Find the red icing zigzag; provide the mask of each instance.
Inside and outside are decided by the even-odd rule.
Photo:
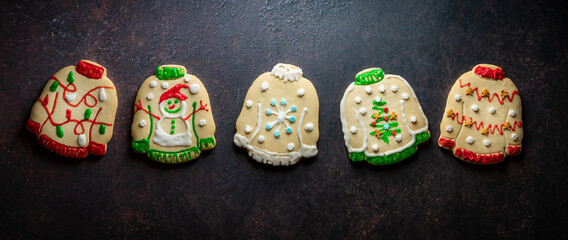
[[[497,97],[497,99],[500,103],[502,106],[505,98],[505,97],[509,98],[509,102],[512,102],[515,94],[520,96],[520,93],[516,90],[509,95],[502,98],[501,99],[498,93],[492,93],[494,94],[487,98],[490,103],[494,98],[495,97]],[[475,91],[478,97],[478,101],[480,101],[483,97],[479,94],[478,89],[478,87],[476,87],[471,90],[474,91]],[[460,87],[461,88],[466,87],[470,87],[471,83],[462,84],[461,78],[459,79]]]
[[[494,133],[496,129],[502,136],[503,134],[503,127],[505,124],[496,125],[490,124],[488,126],[491,134],[495,134]],[[450,117],[453,119],[451,120],[456,120],[457,123],[461,125],[467,117],[463,116],[462,115],[461,121],[460,123],[459,113],[455,111],[454,117]],[[522,127],[522,122],[518,121],[515,120],[513,124],[511,124],[511,131],[515,131],[516,127]],[[480,128],[484,128],[484,124],[482,120],[478,125],[477,121],[472,121],[472,125],[475,125],[475,127],[478,131]]]

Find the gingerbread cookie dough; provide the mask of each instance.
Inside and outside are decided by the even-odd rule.
[[[147,154],[149,158],[155,161],[165,163],[180,163],[189,161],[198,157],[203,150],[209,150],[215,147],[216,143],[214,136],[215,127],[208,94],[202,82],[195,76],[187,73],[186,67],[175,65],[165,65],[157,68],[155,75],[149,77],[142,84],[135,99],[133,123],[131,129],[133,139],[132,147],[135,152]]]
[[[107,148],[107,143],[112,139],[117,103],[117,96],[115,86],[108,77],[106,69],[93,61],[82,60],[75,66],[68,66],[57,72],[47,83],[37,102],[33,106],[30,117],[26,124],[27,129],[36,135],[41,145],[55,153],[68,158],[84,158],[91,154],[98,156],[105,155]]]
[[[311,82],[302,76],[302,70],[296,66],[279,63],[272,70],[261,75],[253,82],[245,98],[241,112],[236,123],[236,133],[234,137],[234,144],[240,147],[246,148],[250,156],[256,161],[277,166],[284,166],[296,164],[300,158],[314,157],[318,153],[316,144],[319,137],[319,100],[315,89]]]
[[[340,107],[340,114],[345,142],[351,161],[365,161],[374,165],[385,165],[395,163],[407,158],[416,152],[419,144],[426,141],[431,137],[428,128],[428,121],[413,90],[406,80],[396,75],[385,75],[381,68],[371,68],[359,72],[355,78],[355,82],[350,84],[343,96]]]
[[[506,77],[502,69],[494,65],[486,64],[480,64],[458,78],[450,91],[440,127],[441,135],[438,142],[442,148],[450,149],[456,157],[467,162],[478,164],[492,164],[502,162],[507,155],[518,155],[521,151],[521,142],[523,137],[522,108],[521,100],[519,91],[510,79]]]

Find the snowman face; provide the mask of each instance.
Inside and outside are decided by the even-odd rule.
[[[163,106],[165,112],[172,114],[180,112],[182,106],[181,101],[177,98],[170,98],[166,100],[167,104],[163,104],[162,106]]]

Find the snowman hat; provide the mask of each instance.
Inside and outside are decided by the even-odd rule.
[[[190,87],[184,84],[178,84],[176,85],[165,92],[160,96],[160,103],[165,100],[174,97],[179,99],[182,101],[183,101],[188,98],[188,97],[180,92],[180,91],[183,87],[188,89]]]

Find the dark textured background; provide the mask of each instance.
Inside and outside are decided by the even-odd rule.
[[[337,238],[428,238],[461,239],[500,238],[563,238],[568,228],[568,161],[565,156],[567,145],[568,8],[560,1],[417,1],[372,2],[238,1],[155,2],[121,1],[58,2],[22,1],[0,4],[0,97],[2,116],[0,122],[0,226],[2,238],[122,239],[127,238],[256,238],[260,239]],[[234,125],[248,87],[257,76],[269,70],[278,62],[292,63],[303,68],[304,76],[313,82],[320,98],[320,152],[315,158],[302,160],[294,167],[268,167],[249,159],[245,150],[233,146]],[[521,156],[507,158],[503,164],[482,167],[463,163],[436,145],[446,96],[457,77],[480,62],[500,65],[519,88],[523,102],[525,139]],[[344,91],[359,70],[375,66],[383,68],[386,73],[401,74],[412,85],[429,120],[433,140],[420,146],[417,154],[401,163],[386,168],[350,163],[344,145],[339,117],[339,102]],[[218,146],[191,163],[173,166],[154,163],[130,149],[130,130],[134,98],[141,83],[161,64],[182,64],[202,80],[209,91],[217,128]],[[25,126],[31,108],[51,75],[66,66],[75,64],[81,59],[90,59],[106,67],[118,90],[119,104],[114,135],[105,157],[82,160],[65,160],[42,148]]]

